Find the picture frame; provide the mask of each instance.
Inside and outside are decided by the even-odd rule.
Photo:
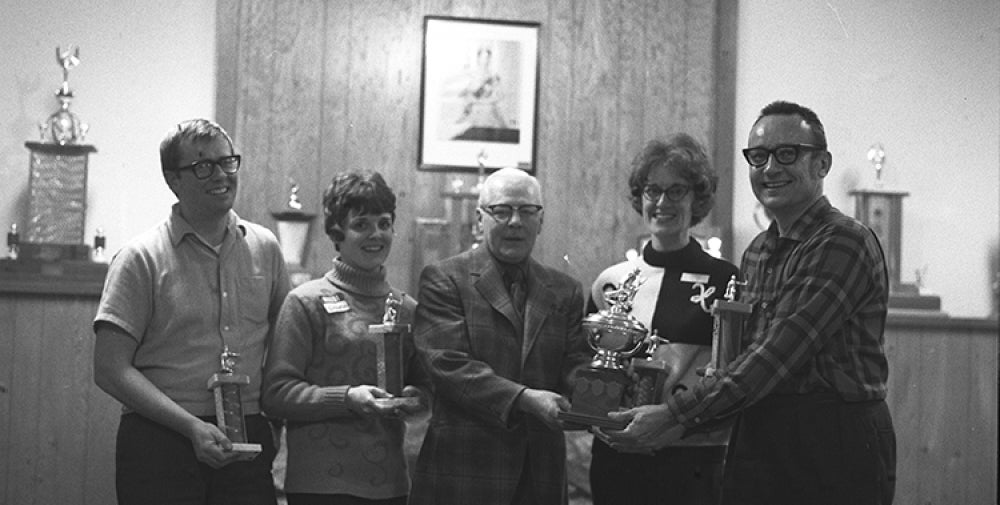
[[[421,84],[418,170],[434,171],[484,172],[506,167],[516,167],[533,174],[535,170],[539,62],[538,45],[539,23],[436,16],[425,16]]]

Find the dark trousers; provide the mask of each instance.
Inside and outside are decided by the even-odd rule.
[[[407,500],[407,496],[402,496],[385,499],[367,499],[351,495],[339,494],[320,494],[298,493],[288,493],[286,498],[289,505],[406,505]]]
[[[800,504],[890,505],[893,499],[895,486],[896,446],[895,433],[888,408],[884,401],[844,402],[832,395],[787,395],[767,398],[745,410],[737,422],[725,472],[723,503],[729,505],[764,504],[769,505]]]
[[[590,476],[592,498],[594,505],[613,505],[617,504],[644,505],[717,505],[721,495],[725,450],[724,446],[688,447],[671,447],[658,451],[653,455],[619,453],[600,440],[595,439],[593,443]]]
[[[209,505],[276,505],[271,465],[276,453],[270,423],[261,415],[247,416],[246,423],[249,442],[262,444],[262,452],[252,461],[231,463],[219,469],[214,469],[197,460],[190,440],[180,434],[135,413],[122,415],[117,436],[116,461],[116,487],[119,505],[158,505],[162,504]]]

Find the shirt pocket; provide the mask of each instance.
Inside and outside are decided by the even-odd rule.
[[[270,284],[265,276],[252,275],[252,276],[241,278],[239,284],[238,300],[239,314],[241,319],[257,324],[267,324],[270,305]]]

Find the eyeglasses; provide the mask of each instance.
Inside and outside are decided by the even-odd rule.
[[[241,162],[241,155],[230,155],[221,157],[214,160],[207,159],[197,161],[181,167],[175,168],[174,171],[191,170],[197,179],[206,179],[212,176],[215,171],[215,167],[218,166],[224,174],[229,175],[235,174],[239,170]]]
[[[795,163],[798,159],[802,151],[824,151],[827,147],[810,144],[780,144],[771,149],[759,147],[743,149],[743,154],[748,163],[755,168],[759,168],[766,165],[772,153],[776,159],[780,164],[789,165]]]
[[[685,197],[691,189],[690,186],[682,184],[674,184],[665,188],[651,184],[644,186],[642,191],[644,196],[651,201],[655,202],[659,200],[662,195],[666,195],[668,200],[674,202],[679,201]]]
[[[516,211],[521,220],[525,220],[536,217],[540,214],[543,208],[541,205],[530,204],[515,206],[504,204],[496,204],[498,205],[481,206],[480,208],[499,223],[508,223]]]

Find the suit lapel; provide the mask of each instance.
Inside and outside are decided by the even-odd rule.
[[[473,282],[475,288],[486,301],[496,310],[505,316],[511,323],[518,333],[521,333],[523,322],[521,317],[514,308],[500,271],[485,247],[481,247],[482,253],[477,254],[477,267],[469,272],[474,277]]]

